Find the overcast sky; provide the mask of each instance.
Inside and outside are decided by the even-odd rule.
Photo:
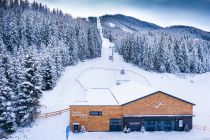
[[[192,26],[203,29],[203,30],[210,31],[210,0],[35,0],[47,5],[51,8],[60,8],[63,12],[71,14],[74,17],[100,16],[106,14],[115,14],[119,13],[135,17],[141,20],[151,22],[164,27],[172,25],[187,25]],[[30,0],[28,1],[34,1]]]

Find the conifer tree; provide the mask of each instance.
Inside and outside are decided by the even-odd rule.
[[[25,72],[24,73],[23,77],[24,81],[19,85],[19,89],[18,98],[19,102],[17,104],[17,121],[20,126],[22,126],[29,125],[35,118],[39,113],[39,100],[41,97],[42,93],[38,87],[37,86],[37,78],[35,74],[36,68],[36,63],[34,58],[33,55],[29,54],[25,57],[23,64]]]
[[[13,90],[9,87],[8,81],[5,75],[5,67],[3,66],[4,64],[2,62],[2,57],[0,54],[0,129],[7,133],[10,133],[15,131],[17,126],[16,123],[14,111],[14,106],[15,98]]]

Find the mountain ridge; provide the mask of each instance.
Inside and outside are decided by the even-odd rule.
[[[105,36],[109,37],[107,35],[111,30],[114,34],[118,34],[114,32],[121,32],[123,33],[128,32],[133,33],[138,32],[153,31],[157,31],[171,33],[176,33],[187,34],[193,37],[200,38],[205,40],[210,41],[210,32],[200,29],[196,27],[184,25],[172,25],[167,27],[163,27],[150,22],[144,21],[134,17],[128,16],[121,14],[117,14],[111,15],[107,14],[100,17],[102,22],[102,26],[105,27],[104,32]],[[114,27],[109,25],[111,23],[115,25]],[[123,29],[125,28],[129,29],[127,30]]]

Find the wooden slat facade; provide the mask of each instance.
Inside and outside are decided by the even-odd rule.
[[[127,104],[121,105],[107,106],[99,105],[95,106],[89,105],[76,105],[70,106],[70,124],[72,129],[73,127],[73,123],[79,123],[80,125],[84,125],[87,131],[108,131],[110,130],[109,125],[109,120],[115,118],[119,118],[123,119],[124,116],[130,116],[151,115],[163,115],[161,116],[168,115],[193,115],[193,104],[186,102],[175,97],[170,96],[162,92],[158,92],[156,93],[151,95],[129,103]],[[89,113],[91,111],[101,111],[103,115],[99,116],[90,116]]]

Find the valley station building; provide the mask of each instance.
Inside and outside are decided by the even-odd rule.
[[[190,130],[192,129],[193,108],[194,104],[185,100],[179,98],[171,95],[140,84],[132,81],[127,82],[109,89],[88,90],[87,97],[85,101],[75,102],[75,104],[70,106],[70,124],[72,132],[76,132],[80,131],[81,125],[85,127],[86,131],[122,131],[125,126],[133,131],[140,131],[143,125],[146,131],[182,131],[186,128]]]

